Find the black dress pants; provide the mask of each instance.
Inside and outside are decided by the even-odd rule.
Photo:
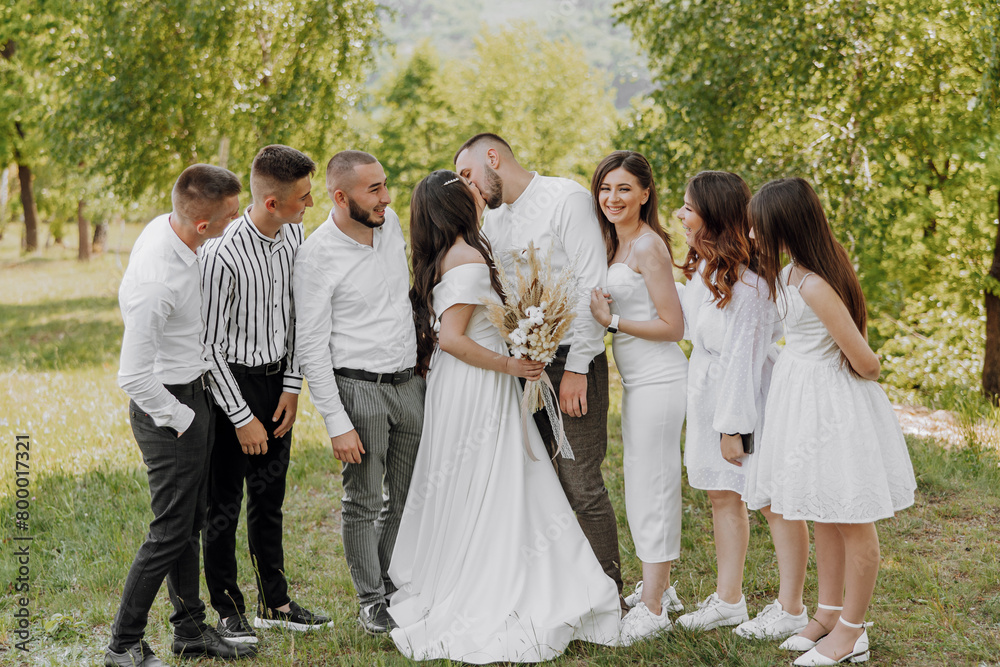
[[[132,430],[147,469],[153,517],[149,531],[128,572],[119,609],[114,619],[109,647],[112,651],[123,652],[143,638],[150,608],[165,578],[174,612],[169,616],[178,637],[198,637],[204,625],[205,607],[199,596],[200,556],[199,539],[206,515],[208,467],[214,434],[213,401],[200,379],[187,385],[168,385],[167,389],[180,401],[195,411],[194,421],[179,438],[173,429],[159,426],[132,401],[129,412]]]
[[[282,530],[285,480],[290,458],[291,430],[278,439],[273,432],[279,422],[271,421],[282,391],[283,374],[254,374],[231,368],[244,398],[255,417],[263,424],[269,437],[267,454],[247,455],[242,451],[233,424],[221,409],[216,408],[216,435],[209,475],[209,494],[208,517],[204,533],[204,556],[206,581],[212,607],[224,618],[238,613],[246,613],[245,600],[237,582],[236,534],[245,481],[247,492],[247,537],[260,605],[275,609],[290,601],[284,572]]]

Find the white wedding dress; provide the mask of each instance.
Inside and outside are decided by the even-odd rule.
[[[390,633],[401,653],[416,660],[445,659],[480,664],[495,662],[536,662],[557,658],[574,639],[613,645],[617,641],[620,613],[617,586],[602,570],[569,505],[532,420],[527,420],[531,449],[540,460],[531,462],[524,450],[519,404],[522,390],[513,376],[473,367],[436,348],[428,377],[422,438],[389,572],[398,590],[391,598],[389,611],[399,626]],[[495,297],[485,264],[467,264],[448,270],[434,289],[433,306],[438,315],[454,304],[476,305],[465,334],[481,345],[505,356],[508,350],[499,332],[489,323],[481,300]]]

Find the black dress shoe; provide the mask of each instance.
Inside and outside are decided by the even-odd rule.
[[[362,607],[359,613],[359,623],[366,633],[374,635],[388,633],[389,631],[398,627],[389,613],[387,604],[383,602],[379,602],[367,607]]]
[[[180,656],[203,656],[216,657],[224,659],[237,659],[255,657],[257,648],[251,644],[236,643],[230,642],[222,638],[215,629],[206,625],[201,628],[201,635],[190,638],[175,635],[172,647],[173,653]]]
[[[158,657],[157,658],[144,640],[130,647],[126,652],[118,653],[114,652],[110,648],[106,650],[104,662],[105,667],[167,667]]]

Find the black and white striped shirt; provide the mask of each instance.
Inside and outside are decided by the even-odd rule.
[[[213,392],[217,402],[237,428],[247,424],[254,418],[229,368],[229,363],[255,367],[287,359],[282,391],[298,394],[302,386],[302,378],[294,352],[294,307],[291,290],[293,259],[304,238],[301,224],[284,224],[274,239],[266,237],[252,223],[249,206],[242,217],[232,223],[221,237],[205,243],[201,259],[205,344],[212,364]]]

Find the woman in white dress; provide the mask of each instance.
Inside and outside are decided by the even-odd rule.
[[[556,658],[574,638],[611,645],[617,641],[620,610],[616,583],[606,576],[574,516],[531,418],[527,420],[528,445],[540,460],[533,462],[526,456],[519,405],[522,393],[516,378],[538,379],[543,364],[510,357],[501,334],[487,319],[482,300],[499,298],[500,289],[487,242],[477,226],[484,202],[476,189],[451,171],[436,171],[418,184],[411,203],[411,234],[414,282],[411,292],[418,334],[418,365],[428,370],[424,428],[389,574],[397,588],[388,609],[398,627],[390,633],[401,653],[416,660],[445,659],[480,664],[495,662],[536,662]]]
[[[627,645],[672,627],[667,611],[684,610],[670,581],[671,563],[679,557],[682,512],[680,437],[685,413],[687,358],[675,342],[683,338],[684,326],[680,303],[672,272],[673,265],[668,236],[659,223],[657,196],[649,163],[640,153],[616,150],[599,164],[591,181],[596,212],[606,244],[609,267],[607,290],[594,289],[590,306],[595,319],[613,333],[613,354],[623,385],[622,418],[626,511],[637,555],[642,564],[643,577],[626,601],[632,607],[622,622],[621,643]]]
[[[748,510],[742,498],[746,484],[744,463],[748,461],[743,442],[759,438],[775,343],[781,336],[781,326],[767,286],[755,272],[756,256],[751,244],[746,209],[752,192],[736,173],[708,171],[697,174],[687,185],[683,205],[678,211],[690,249],[683,268],[688,280],[682,299],[687,336],[692,342],[689,370],[685,462],[690,486],[707,491],[712,505],[717,562],[717,588],[696,610],[679,618],[677,624],[696,631],[738,624],[737,633],[751,638],[775,631],[773,620],[780,617],[780,635],[787,636],[804,627],[808,619],[801,600],[808,549],[808,534],[804,523],[790,524],[765,511],[776,547],[781,581],[778,601],[766,607],[758,617],[750,621],[742,585],[749,535]]]
[[[847,661],[862,662],[870,657],[865,615],[873,593],[881,556],[875,522],[913,504],[916,484],[906,444],[892,407],[877,381],[880,371],[878,356],[868,346],[865,299],[847,251],[834,239],[817,196],[807,181],[797,178],[776,180],[762,187],[749,204],[753,231],[761,247],[761,274],[776,299],[785,323],[786,345],[775,367],[763,431],[761,452],[748,477],[747,497],[750,507],[769,505],[771,510],[789,520],[814,522],[820,605],[815,617],[805,629],[782,644],[782,648],[807,652],[794,665],[829,665]],[[788,254],[792,263],[781,269],[781,254]]]

